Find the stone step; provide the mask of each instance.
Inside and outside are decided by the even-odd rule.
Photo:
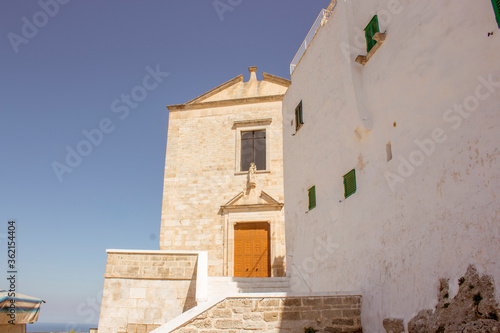
[[[287,285],[290,283],[290,279],[281,277],[277,278],[244,278],[222,277],[208,277],[208,284],[236,284],[245,286],[248,285]]]
[[[285,277],[271,278],[245,278],[223,277],[209,277],[208,282],[208,294],[225,294],[265,292],[285,292],[289,291],[289,279]]]

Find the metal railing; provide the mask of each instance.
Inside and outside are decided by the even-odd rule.
[[[322,27],[326,22],[336,6],[336,0],[333,7],[331,10],[323,9],[318,16],[312,27],[310,29],[306,37],[303,42],[292,61],[290,65],[290,75],[292,74],[296,66],[300,60],[313,39],[320,27]]]

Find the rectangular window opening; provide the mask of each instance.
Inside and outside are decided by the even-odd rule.
[[[367,45],[367,52],[371,52],[370,51],[377,42],[377,41],[373,39],[373,37],[378,31],[379,33],[379,27],[378,18],[376,14],[371,20],[364,30],[365,32],[366,41]]]
[[[300,101],[295,110],[295,119],[296,131],[304,124],[303,117],[302,101]]]
[[[308,191],[308,197],[309,201],[308,208],[310,210],[316,207],[316,201],[315,186],[312,186]]]
[[[390,162],[388,161],[392,160],[392,148],[390,140],[386,145],[387,162]]]
[[[255,163],[257,170],[266,170],[266,130],[258,130],[254,131],[241,132],[241,156],[240,171],[248,171],[252,162]]]
[[[344,194],[345,198],[347,198],[355,193],[357,189],[356,180],[355,169],[353,169],[345,175],[343,176],[344,182],[344,188],[345,192]]]

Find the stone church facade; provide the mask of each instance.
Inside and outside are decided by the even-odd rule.
[[[160,250],[153,251],[135,250],[108,250],[108,255],[98,332],[110,333],[125,332],[130,333],[149,332],[195,307],[222,300],[220,295],[240,292],[242,286],[230,288],[236,283],[232,278],[265,278],[278,284],[270,287],[275,291],[285,283],[285,232],[284,219],[282,113],[281,104],[290,81],[262,72],[262,80],[257,80],[257,68],[249,67],[250,77],[246,83],[241,75],[184,104],[168,106],[169,122],[162,208]],[[256,290],[254,285],[249,285],[251,290]]]
[[[167,106],[170,111],[162,209],[160,244],[160,250],[208,250],[209,276],[231,276],[254,277],[285,276],[285,240],[283,204],[283,155],[281,102],[290,82],[264,72],[262,81],[257,80],[255,67],[250,67],[250,81],[244,82],[242,74],[185,104]],[[248,181],[250,162],[256,162],[253,184]],[[261,234],[261,240],[252,242],[251,238],[245,239],[245,234]],[[245,254],[242,247],[252,247],[253,258]],[[268,251],[262,258],[257,257]],[[262,247],[263,252],[255,247]]]

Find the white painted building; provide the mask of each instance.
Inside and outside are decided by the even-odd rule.
[[[384,332],[382,325],[383,318],[402,318],[406,323],[421,310],[436,306],[439,278],[450,278],[450,298],[458,289],[458,280],[471,264],[495,279],[496,297],[500,300],[500,204],[500,61],[499,1],[411,0],[332,1],[330,14],[320,17],[316,34],[303,54],[296,57],[292,66],[292,83],[283,100],[285,214],[287,242],[287,271],[292,277],[292,290],[302,292],[358,292],[363,296],[362,325],[365,332]],[[378,41],[367,55],[366,26],[370,36],[377,32],[374,15],[378,18],[379,33],[374,36]]]

